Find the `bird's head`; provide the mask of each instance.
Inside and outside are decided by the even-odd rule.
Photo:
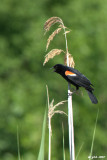
[[[61,64],[57,64],[51,68],[54,68],[54,72],[61,74],[63,72],[65,72],[65,66]]]

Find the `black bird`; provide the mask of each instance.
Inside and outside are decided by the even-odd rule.
[[[97,98],[95,97],[93,93],[94,89],[92,86],[93,86],[91,82],[82,74],[77,70],[73,68],[65,66],[65,65],[60,64],[57,64],[51,68],[54,68],[54,72],[58,73],[59,74],[66,80],[70,83],[74,85],[76,88],[77,91],[79,88],[80,87],[82,87],[86,89],[90,98],[92,102],[92,103],[97,104],[98,102]]]

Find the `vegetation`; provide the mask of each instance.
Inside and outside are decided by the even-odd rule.
[[[57,55],[61,54],[61,52],[65,53],[64,60],[65,65],[69,66],[74,67],[75,64],[72,56],[69,52],[68,48],[67,37],[67,33],[71,32],[67,30],[66,31],[67,27],[64,24],[61,18],[59,17],[52,17],[50,18],[45,22],[44,27],[45,33],[50,30],[50,29],[53,25],[57,23],[59,25],[57,29],[50,35],[47,41],[46,50],[48,49],[50,43],[59,32],[59,31],[63,30],[64,31],[63,35],[64,33],[65,41],[66,51],[64,51],[60,49],[52,49],[47,55],[46,53],[45,59],[43,65],[44,65],[50,60],[48,59],[53,59],[53,57],[55,57]],[[68,95],[71,95],[69,96],[68,97],[68,122],[69,130],[68,128],[69,132],[68,131],[69,135],[69,146],[70,156],[70,160],[75,160],[75,155],[74,138],[74,134],[73,117],[73,111],[72,102],[72,98],[71,93],[72,95],[71,85],[72,84],[68,83]],[[51,160],[51,146],[50,148],[51,144],[51,119],[50,112],[53,116],[55,112],[56,113],[60,113],[63,111],[54,111],[54,109],[55,109],[57,105],[56,104],[53,108],[53,100],[49,106],[49,101],[48,103],[49,109],[48,113],[49,117],[48,115],[49,127],[49,160]],[[53,68],[52,66],[51,70]],[[59,102],[58,105],[60,104]]]
[[[51,72],[49,69],[50,68],[57,63],[63,63],[63,56],[59,55],[52,60],[50,60],[43,68],[43,64],[45,53],[44,53],[46,41],[46,37],[43,37],[43,26],[45,21],[52,16],[57,16],[62,18],[66,26],[70,28],[73,31],[67,35],[69,50],[72,54],[75,61],[75,67],[87,76],[93,83],[95,87],[95,94],[99,101],[98,105],[92,105],[86,92],[82,89],[83,96],[73,95],[73,105],[74,119],[76,156],[81,148],[78,158],[80,160],[87,160],[90,153],[90,151],[97,112],[99,107],[99,114],[97,123],[93,149],[93,156],[106,156],[106,136],[107,122],[106,117],[107,91],[106,87],[107,71],[106,63],[107,59],[107,49],[106,45],[107,39],[107,32],[106,28],[107,24],[106,18],[107,12],[106,8],[107,2],[99,0],[95,1],[91,0],[68,1],[60,0],[56,1],[43,0],[39,1],[27,0],[5,0],[0,3],[0,160],[14,160],[18,159],[18,143],[20,148],[20,157],[24,160],[33,160],[38,158],[39,148],[41,140],[42,130],[42,123],[44,118],[44,114],[46,106],[46,84],[48,84],[50,96],[50,100],[54,98],[56,104],[61,101],[67,99],[67,83],[59,76]],[[69,156],[68,131],[67,119],[66,116],[56,114],[52,120],[53,133],[52,134],[52,160],[63,159],[63,145],[62,120],[64,127],[64,145],[67,160]],[[56,36],[50,46],[52,48],[60,48],[65,49],[64,35],[61,34]],[[47,140],[48,133],[46,133],[45,154],[45,160],[48,156],[48,138]],[[66,102],[62,107],[64,112],[68,112]],[[18,127],[18,131],[19,143],[17,140],[17,125]],[[53,25],[53,31],[55,29]]]

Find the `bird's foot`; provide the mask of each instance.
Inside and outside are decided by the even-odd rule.
[[[72,92],[70,93],[68,93],[68,97],[71,96],[72,96]]]
[[[71,88],[71,92],[75,92],[77,90],[75,88]]]
[[[83,92],[80,90],[72,88],[70,93],[68,93],[68,96],[72,96],[75,92],[77,95],[82,95],[83,97]]]
[[[77,90],[73,89],[72,90],[69,94],[68,92],[68,97],[74,95],[72,94],[76,93]]]
[[[82,96],[83,96],[83,94],[82,90],[79,89],[76,93],[77,95]]]

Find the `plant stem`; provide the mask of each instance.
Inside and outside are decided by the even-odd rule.
[[[74,134],[73,119],[73,113],[72,100],[72,96],[68,96],[68,118],[69,132],[69,144],[70,156],[70,160],[75,160],[75,153],[74,138]],[[71,94],[73,93],[70,91],[71,87],[69,83],[68,84],[68,95]]]
[[[65,146],[64,141],[64,127],[62,122],[62,126],[63,138],[63,160],[65,160],[65,153],[64,144]]]
[[[48,160],[51,160],[51,118],[49,116],[49,151]]]
[[[21,160],[20,154],[20,150],[19,141],[19,136],[18,125],[17,127],[17,141],[18,153],[18,160]]]
[[[89,160],[93,159],[91,158],[92,156],[93,148],[95,136],[96,129],[97,123],[99,112],[99,107],[98,109],[96,119],[94,130],[93,135],[91,147],[90,155],[90,159]]]
[[[49,99],[48,86],[46,84],[47,93],[48,107],[48,121],[49,135],[49,149],[48,160],[51,160],[51,133],[52,135],[51,128],[51,115],[50,117],[49,112],[50,108]]]
[[[69,146],[70,156],[70,160],[75,160],[75,156],[74,141],[74,134],[73,119],[73,114],[72,99],[72,95],[70,83],[68,83],[68,95],[71,95],[69,96],[68,97],[68,119],[69,133]],[[65,38],[66,48],[67,63],[67,66],[69,66],[69,56],[68,49],[67,38],[65,28],[62,20],[62,23],[64,31]]]

